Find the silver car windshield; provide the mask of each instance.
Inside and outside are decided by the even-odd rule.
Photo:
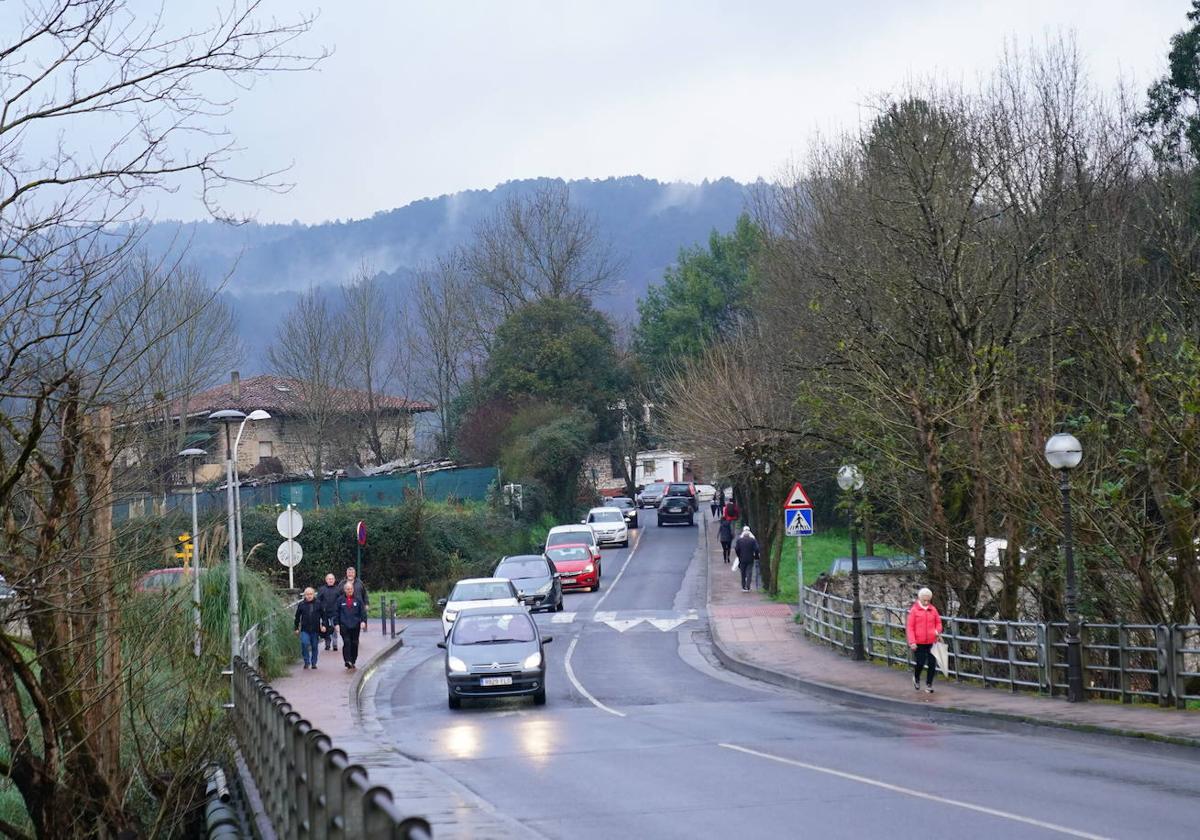
[[[448,600],[453,601],[490,600],[514,597],[509,584],[501,582],[475,582],[473,583],[460,583],[455,586]]]
[[[460,616],[454,626],[452,640],[456,645],[487,644],[505,642],[526,642],[535,641],[536,631],[528,614],[516,613],[473,615],[469,612]]]

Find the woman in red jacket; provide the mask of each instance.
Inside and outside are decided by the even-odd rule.
[[[920,690],[920,680],[922,669],[926,670],[926,692],[933,693],[932,685],[936,668],[936,661],[931,651],[932,645],[937,642],[943,628],[940,615],[935,607],[931,604],[932,592],[927,587],[919,590],[917,599],[910,609],[907,620],[906,629],[907,641],[914,654],[914,690]]]

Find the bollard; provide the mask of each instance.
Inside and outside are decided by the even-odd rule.
[[[396,618],[397,608],[396,601],[393,597],[390,602],[390,638],[394,639],[396,636]]]

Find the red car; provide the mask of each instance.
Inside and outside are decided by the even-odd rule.
[[[550,547],[545,550],[546,557],[553,563],[560,576],[560,580],[563,590],[574,589],[589,589],[593,591],[599,591],[601,587],[601,569],[600,562],[594,559],[589,545],[580,544],[567,544]]]

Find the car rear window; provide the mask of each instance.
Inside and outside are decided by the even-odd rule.
[[[536,631],[528,614],[515,612],[499,614],[473,615],[468,611],[454,623],[453,643],[465,645],[508,641],[523,642],[535,641]]]
[[[673,484],[669,485],[668,492],[669,495],[691,495],[691,490],[689,485],[685,483],[681,483],[679,484]]]
[[[590,544],[594,536],[590,529],[574,529],[576,530],[561,531],[548,535],[546,546],[549,547],[573,543],[577,543],[584,540]]]
[[[496,576],[512,578],[523,578],[544,576],[548,574],[548,570],[546,562],[542,560],[509,560],[501,563],[496,570]]]
[[[455,586],[448,600],[453,601],[486,600],[509,598],[514,597],[510,584],[499,582],[477,582],[473,583],[460,583]]]

